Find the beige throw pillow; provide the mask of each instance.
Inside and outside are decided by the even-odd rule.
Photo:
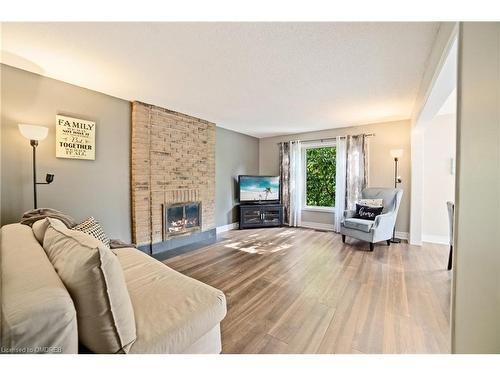
[[[43,245],[43,241],[46,230],[48,227],[50,223],[47,217],[44,219],[38,220],[32,224],[32,230],[33,232],[35,237],[40,244]],[[56,222],[64,227],[66,227],[66,225],[61,221],[57,219],[53,218],[54,219],[51,219],[55,224]]]
[[[87,234],[62,227],[49,218],[50,223],[45,233],[43,246],[55,269],[71,295],[76,307],[79,339],[87,348],[96,353],[127,353],[136,338],[134,313],[122,270],[118,260],[111,250],[105,247],[102,242]]]
[[[356,203],[363,206],[372,207],[383,207],[383,199],[368,199],[364,198],[366,199],[361,199],[358,201]]]

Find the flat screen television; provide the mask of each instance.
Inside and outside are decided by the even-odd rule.
[[[239,178],[239,194],[240,202],[252,202],[256,203],[263,202],[280,202],[280,176],[262,176],[240,175]]]

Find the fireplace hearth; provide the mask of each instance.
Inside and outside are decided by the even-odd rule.
[[[163,216],[164,220],[163,231],[163,240],[165,240],[172,236],[184,234],[188,234],[201,230],[201,202],[189,202],[185,203],[181,203],[169,205],[163,205]]]

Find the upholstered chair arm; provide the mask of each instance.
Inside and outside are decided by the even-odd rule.
[[[343,214],[343,216],[341,220],[342,224],[345,220],[345,219],[354,217],[355,213],[355,210],[345,210]]]
[[[345,210],[343,216],[345,218],[351,218],[355,216],[356,211],[354,210]]]
[[[373,230],[378,228],[384,230],[386,229],[392,231],[394,224],[394,212],[388,212],[388,213],[377,215],[374,221],[374,224],[372,228]]]

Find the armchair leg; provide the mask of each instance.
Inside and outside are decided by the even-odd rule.
[[[390,238],[389,240],[386,240],[387,244],[387,246],[390,246],[391,242]]]
[[[342,242],[345,243],[346,235],[342,235]]]
[[[450,245],[449,257],[448,262],[447,270],[451,270],[452,269],[452,265],[453,249],[453,245]]]
[[[370,251],[374,251],[374,243],[370,243]]]

